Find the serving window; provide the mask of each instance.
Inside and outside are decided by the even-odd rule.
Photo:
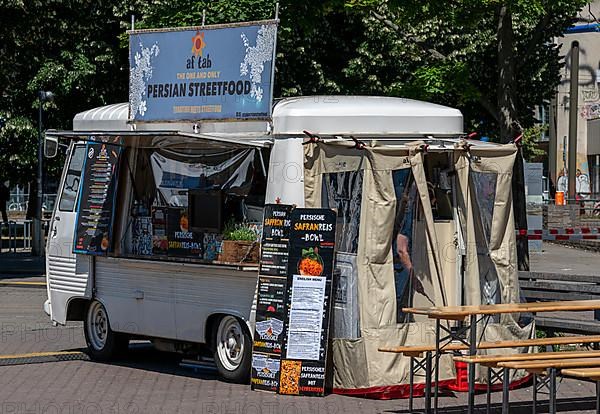
[[[167,141],[157,143],[155,138],[154,145],[137,149],[134,165],[129,166],[131,184],[131,198],[121,252],[127,256],[167,260],[175,258],[184,258],[206,262],[255,263],[258,258],[258,243],[261,227],[267,180],[264,166],[268,156],[267,150],[262,148],[244,147],[209,146],[203,143]]]

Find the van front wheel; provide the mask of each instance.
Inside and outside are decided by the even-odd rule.
[[[252,352],[252,341],[250,336],[242,321],[234,316],[227,315],[222,317],[216,326],[215,334],[212,336],[215,340],[215,353],[214,357],[217,368],[220,375],[224,380],[240,383],[248,383],[250,375]]]
[[[105,308],[99,301],[95,300],[88,307],[84,323],[84,332],[89,354],[92,359],[105,361],[113,358],[127,349],[128,343],[128,338],[124,335],[112,331]]]

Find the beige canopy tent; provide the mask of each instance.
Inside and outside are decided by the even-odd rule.
[[[497,145],[457,139],[446,139],[414,141],[368,141],[364,147],[352,141],[339,138],[306,143],[304,169],[305,203],[307,207],[327,207],[338,209],[338,252],[337,265],[341,272],[335,294],[333,337],[333,387],[336,392],[388,397],[408,394],[409,358],[394,354],[378,352],[378,347],[389,346],[434,344],[436,325],[425,317],[404,314],[401,307],[518,302],[520,298],[511,181],[517,149],[516,145]],[[508,315],[480,322],[481,340],[522,339],[535,335],[532,318]],[[451,355],[444,355],[440,362],[440,381],[452,381],[456,375]],[[477,381],[484,382],[487,375],[480,371]]]

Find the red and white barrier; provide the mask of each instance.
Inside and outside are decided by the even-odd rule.
[[[518,238],[526,238],[529,240],[546,240],[550,241],[555,240],[600,240],[600,227],[583,227],[581,228],[566,228],[558,229],[536,230],[529,230],[523,229],[515,231]]]

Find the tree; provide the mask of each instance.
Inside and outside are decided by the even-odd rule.
[[[391,94],[416,97],[461,107],[471,128],[496,137],[500,142],[508,142],[525,128],[533,125],[533,107],[550,98],[559,80],[559,70],[562,64],[554,38],[561,35],[572,23],[577,11],[588,2],[584,0],[443,0],[354,0],[349,5],[363,14],[370,25],[377,24],[377,29],[372,30],[368,39],[360,48],[363,58],[348,68],[349,75],[362,77],[371,72],[371,90],[382,90]],[[373,73],[383,73],[382,77],[373,76]]]
[[[356,54],[356,49],[361,42],[364,29],[362,16],[344,8],[344,2],[340,0],[319,1],[315,0],[300,2],[287,0],[280,1],[278,38],[276,62],[276,73],[274,96],[281,97],[303,95],[344,93],[350,90],[344,70],[348,63]],[[276,0],[243,0],[232,2],[174,0],[148,3],[141,2],[135,10],[140,18],[138,28],[154,28],[192,26],[200,26],[204,10],[207,24],[226,23],[241,21],[272,19],[275,13]]]
[[[38,0],[7,0],[0,4],[0,116],[4,121],[4,128],[0,129],[0,169],[13,184],[24,184],[35,181],[37,158],[37,93],[40,89],[53,91],[56,97],[54,103],[44,103],[45,127],[70,129],[73,115],[83,109],[125,99],[127,95],[127,51],[120,48],[118,34],[125,29],[119,13],[127,5],[103,0],[50,0],[42,2]],[[60,159],[47,162],[46,174],[50,177],[58,177],[58,172],[62,163]]]

